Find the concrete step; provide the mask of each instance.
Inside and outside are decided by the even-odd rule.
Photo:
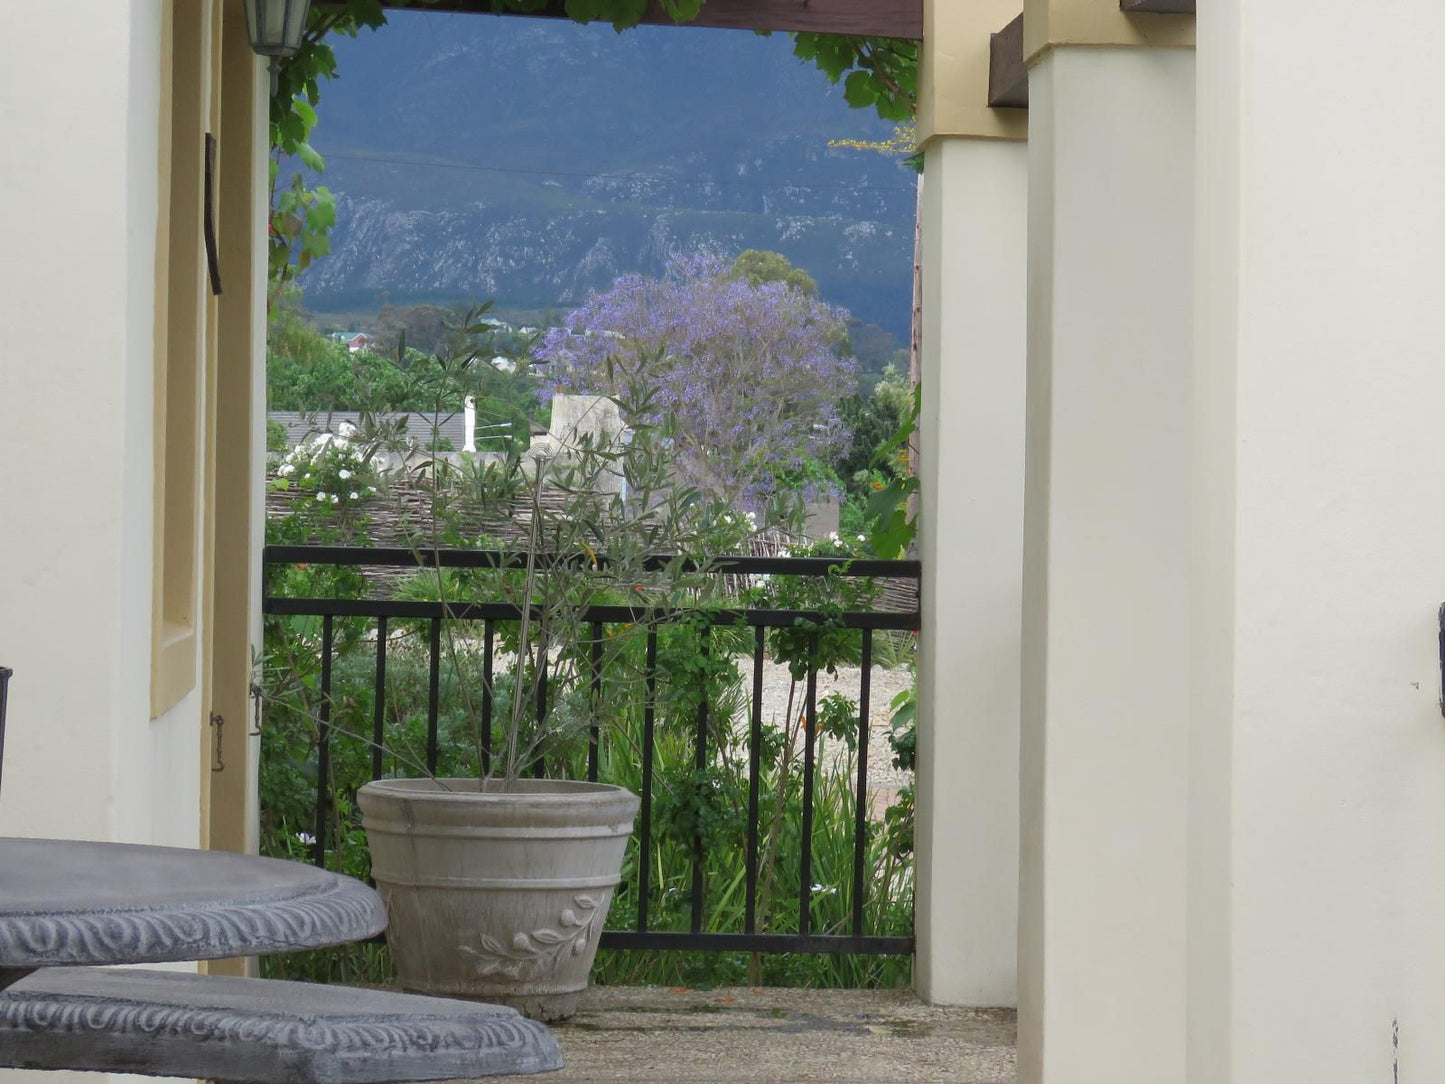
[[[0,992],[0,1067],[118,1072],[255,1084],[377,1084],[545,1072],[562,1067],[561,1052],[547,1028],[507,1008],[471,1002],[344,987],[140,970],[78,967],[42,969]]]

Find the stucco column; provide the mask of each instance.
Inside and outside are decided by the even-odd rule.
[[[1116,0],[1030,0],[1025,9],[1025,54],[1030,64],[1028,315],[1028,426],[1024,595],[1019,1063],[1019,1084],[1090,1084],[1125,1080],[1172,1084],[1184,1081],[1190,412],[1191,407],[1194,106],[1193,24],[1155,15],[1142,22],[1121,14]]]
[[[920,549],[924,570],[919,667],[916,918],[918,946],[915,986],[925,999],[939,1003],[992,1006],[1016,1005],[1019,688],[1019,629],[1022,569],[1026,191],[1027,187],[1026,115],[1016,110],[991,110],[986,106],[989,33],[1009,22],[1013,0],[969,3],[933,0],[925,6],[926,30],[921,72],[919,134],[926,162],[922,222],[923,288]]]
[[[1445,149],[1429,113],[1445,92],[1445,8],[1428,0],[1408,0],[1367,8],[1215,0],[1199,7],[1197,373],[1196,592],[1191,866],[1190,1084],[1445,1080],[1445,849],[1445,721],[1442,717],[1437,609],[1445,599],[1445,458],[1440,416],[1445,394],[1445,326],[1440,317],[1440,253],[1445,244]],[[1388,85],[1391,107],[1370,89]]]

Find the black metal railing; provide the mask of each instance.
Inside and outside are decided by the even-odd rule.
[[[602,933],[603,948],[892,955],[912,953],[913,934],[874,935],[866,931],[869,747],[875,633],[918,632],[920,621],[917,600],[920,562],[818,557],[735,557],[711,563],[707,572],[737,576],[843,577],[906,582],[910,588],[904,609],[823,610],[738,608],[702,610],[704,652],[710,631],[724,625],[752,629],[744,919],[740,932],[707,932],[702,833],[693,836],[688,931],[658,930],[649,921],[651,861],[657,826],[654,822],[654,764],[656,759],[659,624],[686,616],[685,612],[646,611],[645,698],[643,706],[635,927]],[[803,708],[806,720],[817,721],[819,636],[822,628],[856,630],[860,638],[849,933],[819,933],[812,930],[814,801],[817,772],[817,726],[804,725],[797,932],[768,932],[758,928],[764,675],[768,630],[810,628]],[[480,622],[482,638],[481,767],[491,769],[493,660],[501,623],[519,620],[520,608],[507,602],[413,601],[383,598],[277,596],[268,589],[276,568],[302,565],[381,569],[521,567],[516,554],[493,551],[272,545],[264,549],[268,588],[262,604],[266,615],[320,618],[316,802],[313,860],[324,866],[335,802],[331,791],[332,714],[336,620],[363,619],[376,623],[370,773],[372,780],[383,776],[386,718],[389,621],[423,622],[428,633],[425,759],[428,772],[437,772],[443,621]],[[590,686],[594,705],[601,690],[604,626],[639,620],[634,606],[591,606],[582,617],[591,624]],[[700,697],[692,739],[693,764],[699,773],[708,766],[709,703]],[[587,740],[587,779],[598,781],[600,733],[595,713]],[[538,683],[537,717],[544,719],[549,707],[546,673]],[[660,555],[649,562],[660,568],[672,558]]]

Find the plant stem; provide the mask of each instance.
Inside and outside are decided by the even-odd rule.
[[[526,577],[522,599],[515,678],[513,682],[513,703],[507,731],[507,752],[504,787],[509,788],[515,783],[519,775],[518,748],[523,707],[526,690],[522,678],[527,661],[529,644],[532,602],[537,582],[537,563],[541,514],[541,494],[545,473],[545,461],[538,457],[532,495],[532,512],[527,553]],[[539,662],[533,664],[533,673],[540,673]]]

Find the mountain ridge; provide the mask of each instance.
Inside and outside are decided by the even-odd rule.
[[[502,304],[568,308],[625,271],[658,274],[672,252],[707,246],[731,255],[747,247],[778,250],[817,279],[824,297],[906,340],[911,288],[914,173],[897,158],[829,146],[830,139],[886,139],[892,126],[844,104],[840,91],[791,55],[788,40],[731,31],[645,27],[619,35],[608,28],[545,20],[396,12],[382,31],[335,43],[340,78],[325,89],[314,144],[329,161],[325,182],[339,198],[332,254],[302,276],[310,307],[323,308],[338,298],[387,293],[391,300],[495,297]]]

